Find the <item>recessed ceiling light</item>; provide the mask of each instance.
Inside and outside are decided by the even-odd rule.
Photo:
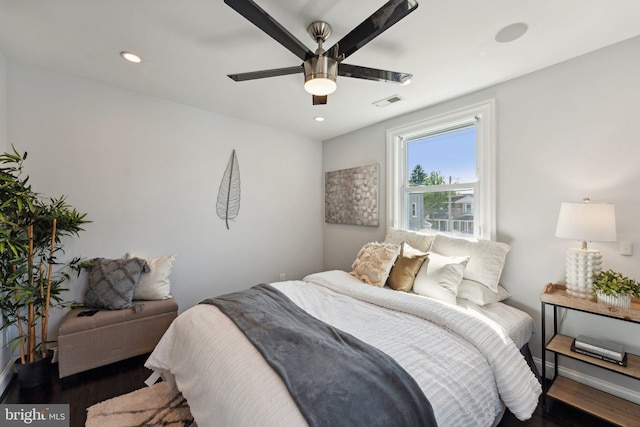
[[[318,122],[322,122],[326,119],[324,117],[320,116],[316,116],[315,115],[314,120]]]
[[[126,51],[124,51],[120,52],[120,54],[123,58],[130,62],[135,63],[140,63],[142,62],[142,58],[138,55],[134,53]]]
[[[526,33],[528,29],[528,25],[525,23],[514,23],[503,28],[495,35],[495,40],[500,43],[506,43],[514,41],[521,37]]]

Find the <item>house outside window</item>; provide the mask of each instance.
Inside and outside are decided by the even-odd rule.
[[[422,226],[424,216],[423,209],[423,198],[420,194],[409,195],[409,202],[411,216],[409,214],[407,229],[415,230],[421,228]]]
[[[487,239],[495,239],[495,165],[494,118],[495,104],[493,100],[396,128],[387,131],[387,189],[388,211],[387,226],[413,230],[428,230]]]

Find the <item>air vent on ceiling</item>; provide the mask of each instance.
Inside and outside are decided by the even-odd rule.
[[[396,94],[381,100],[373,103],[376,107],[380,107],[381,108],[403,100],[403,98]]]

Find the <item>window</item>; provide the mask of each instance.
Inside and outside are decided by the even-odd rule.
[[[396,128],[387,131],[387,179],[388,227],[416,230],[426,229],[487,239],[495,239],[495,225],[494,116],[495,104],[494,100]]]

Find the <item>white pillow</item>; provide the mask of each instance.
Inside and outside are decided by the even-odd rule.
[[[506,260],[506,256],[510,249],[509,245],[505,243],[484,240],[470,239],[449,236],[442,234],[437,234],[432,245],[431,251],[442,255],[451,256],[469,256],[469,261],[464,272],[464,279],[472,280],[480,283],[486,286],[493,291],[497,293],[499,280]]]
[[[485,286],[477,282],[465,279],[463,279],[458,288],[458,298],[465,299],[475,303],[476,304],[481,306],[505,300],[511,297],[511,295],[506,289],[501,286],[498,286],[498,292],[494,292]]]
[[[356,259],[352,265],[352,270],[350,274],[362,281],[369,284],[380,287],[384,286],[395,261],[399,254],[400,250],[400,246],[395,244],[387,243],[371,242],[364,245],[358,253]]]
[[[417,294],[430,297],[456,305],[456,297],[458,293],[458,288],[463,276],[464,270],[469,260],[469,256],[459,256],[449,257],[440,255],[436,253],[429,252],[429,260],[425,268],[421,269],[416,276],[413,286],[413,291]]]
[[[428,234],[414,231],[397,229],[388,227],[385,238],[385,242],[397,244],[399,245],[406,241],[410,246],[423,252],[427,252],[429,251],[435,236],[435,234]]]
[[[172,298],[170,291],[170,283],[169,276],[172,270],[176,255],[171,255],[154,258],[146,258],[138,256],[132,253],[128,253],[124,256],[127,259],[136,257],[144,259],[149,267],[151,271],[142,274],[139,281],[133,289],[133,300],[158,300]]]

